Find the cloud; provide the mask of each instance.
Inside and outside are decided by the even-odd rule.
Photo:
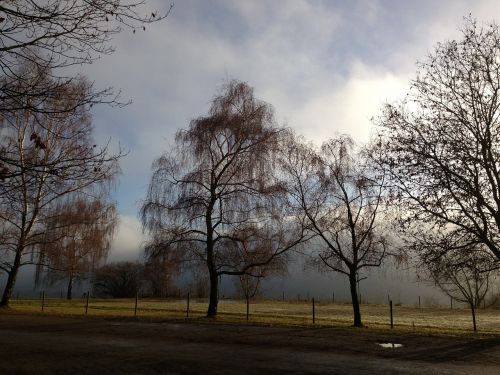
[[[383,102],[404,96],[409,79],[415,74],[415,62],[424,58],[437,42],[456,37],[464,16],[471,12],[480,19],[490,20],[495,1],[476,2],[423,0],[417,3],[361,0],[346,3],[298,0],[282,1],[209,1],[184,0],[176,3],[170,16],[163,22],[148,26],[146,32],[122,32],[115,40],[116,52],[84,70],[101,87],[111,85],[123,90],[124,99],[133,99],[133,104],[125,109],[96,108],[94,115],[97,140],[104,142],[110,138],[130,153],[122,162],[123,174],[117,192],[120,213],[135,216],[138,200],[145,195],[152,161],[169,148],[176,130],[187,127],[190,120],[206,113],[217,88],[230,77],[244,80],[254,87],[256,96],[272,104],[276,110],[277,119],[318,143],[336,133],[348,133],[361,142],[366,141],[371,130],[370,118],[377,115]],[[165,2],[159,0],[147,2],[149,10],[167,9]]]
[[[349,77],[342,85],[315,93],[301,106],[287,109],[290,116],[288,123],[300,133],[319,144],[328,138],[343,133],[350,134],[357,142],[367,142],[372,129],[371,118],[377,115],[385,102],[395,101],[403,97],[408,90],[409,77],[405,75],[397,75],[386,72],[380,72],[369,68],[360,63],[356,63]]]
[[[118,229],[113,240],[108,260],[108,262],[125,261],[133,261],[140,260],[142,255],[141,247],[143,240],[143,236],[140,222],[135,217],[123,215],[120,215]]]

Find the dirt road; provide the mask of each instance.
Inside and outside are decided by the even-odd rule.
[[[203,324],[128,322],[97,319],[69,318],[42,316],[0,314],[0,374],[192,374],[426,374],[500,374],[500,338],[487,339],[443,338],[377,333],[366,329],[284,328]],[[379,346],[378,342],[391,342],[403,344],[402,348],[386,349]]]

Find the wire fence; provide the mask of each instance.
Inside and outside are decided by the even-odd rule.
[[[78,299],[68,300],[49,298],[42,292],[39,299],[17,299],[12,301],[11,306],[15,311],[62,315],[83,315],[101,317],[116,317],[155,320],[197,320],[204,319],[208,304],[208,300],[190,298],[189,293],[185,298],[165,299],[155,299],[141,298],[137,295],[131,299],[93,299],[87,294]],[[353,313],[351,304],[323,301],[313,297],[309,300],[237,300],[223,299],[218,302],[217,321],[221,322],[278,325],[345,326],[352,325]],[[387,304],[361,304],[362,323],[369,327],[412,331],[456,331],[467,332],[473,330],[471,310],[452,305],[446,308],[394,305],[390,299]],[[500,334],[500,310],[493,308],[485,308],[476,310],[478,330],[483,333]]]

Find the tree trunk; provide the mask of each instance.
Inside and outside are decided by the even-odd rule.
[[[8,272],[8,277],[7,281],[2,298],[0,302],[0,307],[9,307],[9,303],[12,296],[13,290],[21,262],[21,251],[22,250],[18,249],[15,256],[14,263],[9,273]]]
[[[362,327],[360,308],[357,291],[357,286],[356,271],[351,271],[349,277],[351,295],[353,311],[354,319],[353,327]]]
[[[73,281],[73,277],[72,274],[69,278],[67,290],[67,300],[71,300],[72,298],[72,291]]]
[[[477,330],[476,322],[475,309],[474,303],[471,303],[470,306],[471,306],[471,310],[473,322],[473,329],[475,333]]]
[[[209,304],[207,312],[207,317],[211,318],[215,317],[217,313],[218,297],[218,278],[214,256],[214,241],[213,237],[214,233],[214,229],[212,223],[212,210],[216,200],[212,191],[212,198],[209,206],[206,213],[205,220],[207,237],[206,238],[206,256],[207,266],[209,273],[210,283]]]
[[[209,273],[210,285],[209,300],[209,304],[207,312],[207,317],[211,318],[215,317],[217,313],[218,297],[218,277],[214,260],[214,246],[212,236],[213,232],[208,219],[207,220],[207,233],[208,231],[207,240],[207,266]]]
[[[209,300],[209,304],[207,312],[207,317],[215,317],[217,313],[218,297],[218,277],[217,272],[213,269],[209,269],[210,279],[210,287]]]

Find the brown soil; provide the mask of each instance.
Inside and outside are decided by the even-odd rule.
[[[366,374],[377,373],[404,374],[500,374],[500,338],[433,337],[418,335],[373,332],[367,329],[303,328],[286,328],[174,322],[156,323],[4,313],[0,313],[0,374],[180,374],[189,373],[212,374],[305,374],[328,373]],[[402,348],[384,349],[376,343],[402,343]]]

